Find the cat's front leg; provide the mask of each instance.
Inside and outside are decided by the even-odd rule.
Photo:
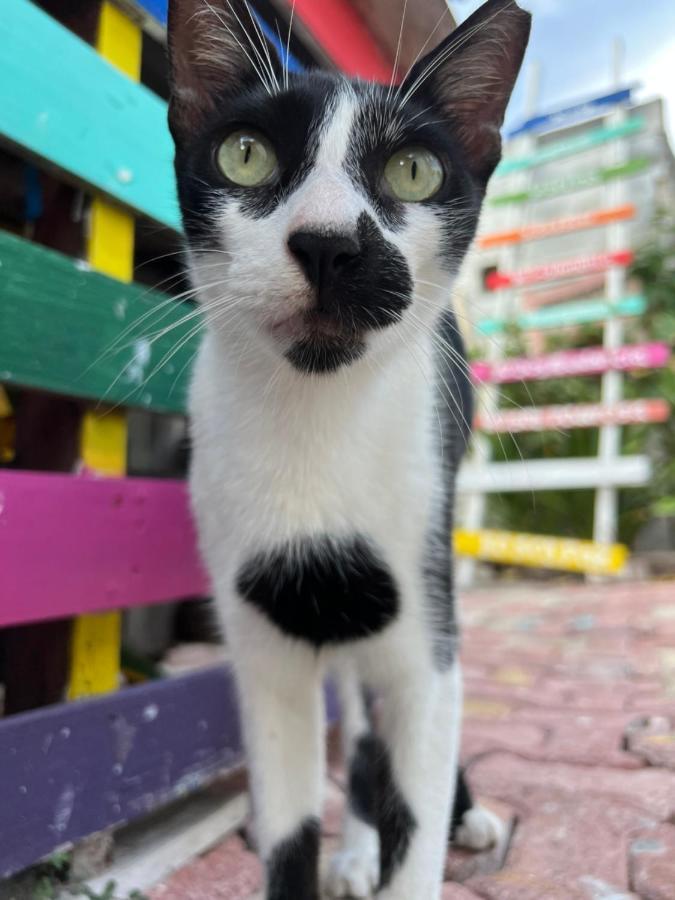
[[[379,789],[383,795],[379,826],[381,849],[381,887],[376,896],[381,900],[440,900],[450,814],[456,784],[462,701],[461,672],[456,661],[448,670],[407,677],[383,698],[381,725],[388,757],[381,771]]]
[[[325,761],[324,744],[324,707],[321,671],[316,652],[307,646],[288,639],[253,611],[242,611],[235,633],[229,632],[238,684],[254,811],[256,844],[266,870],[266,900],[319,900],[318,864]],[[241,617],[249,620],[242,627]]]

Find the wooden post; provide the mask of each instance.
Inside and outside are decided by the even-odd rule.
[[[68,698],[75,699],[116,689],[119,684],[121,628],[121,615],[118,611],[80,616],[75,622],[72,641]],[[94,269],[123,281],[131,281],[133,276],[134,240],[134,219],[130,214],[107,200],[96,197],[92,203],[88,238],[87,259]],[[124,412],[90,409],[85,415],[81,435],[81,461],[85,469],[106,476],[124,475],[126,468],[127,425]],[[142,36],[140,28],[108,0],[104,0],[101,6],[96,47],[102,56],[136,82],[140,79]],[[131,171],[126,177],[133,178]]]

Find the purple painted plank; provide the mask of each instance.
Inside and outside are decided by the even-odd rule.
[[[184,483],[170,480],[97,478],[0,471],[0,626],[43,620],[89,612],[148,604],[207,593],[207,582],[199,561]]]
[[[23,869],[65,843],[75,841],[104,828],[131,821],[201,785],[219,771],[241,762],[241,740],[233,678],[227,668],[219,667],[174,679],[153,682],[92,700],[56,706],[0,720],[0,879]]]

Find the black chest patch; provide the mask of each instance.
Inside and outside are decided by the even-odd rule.
[[[243,565],[237,576],[237,589],[244,600],[252,604],[287,635],[304,640],[318,647],[361,639],[377,633],[393,621],[399,609],[399,594],[392,573],[373,543],[360,536],[348,539],[314,538],[297,541],[269,552],[256,554]]]

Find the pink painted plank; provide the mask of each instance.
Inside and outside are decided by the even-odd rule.
[[[508,288],[525,286],[541,282],[587,275],[598,272],[605,271],[614,266],[629,266],[635,256],[631,251],[625,250],[616,252],[599,254],[591,256],[559,261],[516,272],[504,272],[500,271],[490,274],[486,280],[486,286],[492,291]]]
[[[199,561],[184,483],[170,480],[93,478],[0,470],[0,626],[49,619],[104,610],[149,604],[207,593],[207,582]]]
[[[671,413],[669,403],[659,399],[647,399],[645,400],[625,401],[614,406],[604,406],[600,404],[577,404],[499,411],[488,416],[478,415],[476,419],[476,426],[488,433],[513,433],[554,429],[587,428],[613,424],[620,425],[653,423],[666,421]]]
[[[624,346],[616,349],[594,347],[564,351],[537,357],[516,357],[495,362],[478,361],[472,364],[472,373],[475,381],[496,384],[600,374],[613,370],[622,371],[643,369],[662,368],[667,364],[671,354],[671,347],[662,341]]]

